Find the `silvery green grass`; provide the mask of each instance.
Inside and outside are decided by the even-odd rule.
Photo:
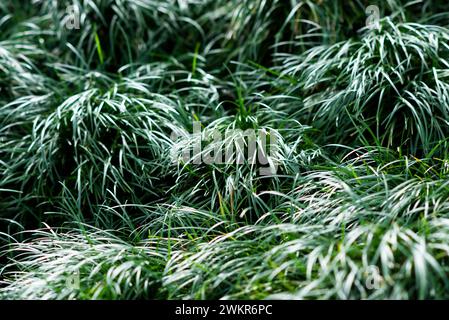
[[[0,299],[449,299],[449,3],[445,0],[288,0],[26,0],[2,0],[0,10]],[[258,161],[245,156],[250,145],[256,148]],[[224,162],[215,155],[231,148]]]

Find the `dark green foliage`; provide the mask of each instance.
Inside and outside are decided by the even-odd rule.
[[[379,23],[367,27],[370,1],[192,0],[137,0],[11,1],[0,2],[0,297],[4,299],[210,299],[214,298],[249,299],[275,298],[334,299],[440,299],[449,298],[449,161],[447,137],[449,133],[449,2],[390,0],[378,4]],[[252,143],[245,130],[266,133],[253,139],[257,150],[268,145],[262,164],[240,159],[237,147]],[[210,154],[233,146],[226,163],[204,161]],[[186,159],[182,156],[201,141],[201,153]],[[79,17],[79,29],[71,25],[70,9]],[[195,122],[200,122],[201,132],[194,135]],[[215,134],[225,139],[215,142]],[[260,174],[264,168],[272,174]],[[371,287],[374,273],[377,283]]]

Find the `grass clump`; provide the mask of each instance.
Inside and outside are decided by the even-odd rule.
[[[395,24],[389,19],[380,21],[379,28],[366,32],[359,40],[352,39],[329,46],[321,46],[315,47],[298,56],[283,57],[283,66],[280,72],[296,79],[295,87],[290,90],[299,91],[304,95],[303,121],[313,121],[316,128],[322,128],[337,141],[347,144],[349,140],[356,138],[362,143],[396,148],[401,147],[415,154],[428,152],[446,137],[448,120],[447,115],[447,60],[449,49],[446,44],[449,36],[446,28],[409,23],[403,24]]]
[[[369,1],[195,1],[125,0],[42,1],[0,2],[0,298],[5,299],[357,299],[448,299],[449,273],[448,267],[449,205],[448,170],[449,38],[447,1],[388,0],[377,6],[379,17],[367,25]]]

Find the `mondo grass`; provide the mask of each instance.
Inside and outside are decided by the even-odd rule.
[[[448,122],[447,101],[448,93],[447,73],[449,48],[446,43],[449,36],[446,28],[408,23],[404,24],[394,24],[390,19],[380,21],[379,28],[366,32],[359,41],[351,39],[329,46],[317,46],[300,55],[281,56],[282,66],[278,73],[297,79],[292,90],[304,95],[303,122],[313,122],[315,128],[321,128],[333,135],[336,142],[349,143],[345,137],[358,137],[359,143],[376,144],[394,148],[401,147],[410,152],[428,152],[441,141],[445,139]]]
[[[449,157],[448,152],[449,112],[449,9],[447,1],[387,0],[368,10],[372,1],[189,0],[181,1],[143,0],[3,1],[0,5],[0,299],[449,299]]]

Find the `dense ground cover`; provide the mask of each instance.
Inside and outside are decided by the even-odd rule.
[[[254,0],[123,0],[25,1],[5,0],[0,2],[0,297],[4,299],[126,299],[143,298],[232,299],[291,298],[318,299],[449,298],[449,3],[445,0],[414,1]],[[244,130],[264,132],[254,140],[257,151],[266,147],[262,164],[240,156],[238,147],[252,145]],[[208,161],[210,153],[235,146],[225,162]],[[183,156],[201,141],[202,149],[194,157]]]

